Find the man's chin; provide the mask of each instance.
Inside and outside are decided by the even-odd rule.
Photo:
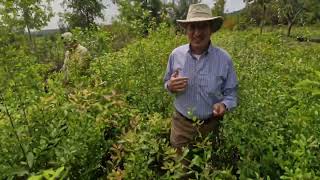
[[[204,46],[202,44],[198,43],[193,43],[190,45],[194,48],[202,48]]]

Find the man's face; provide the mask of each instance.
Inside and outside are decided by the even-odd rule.
[[[64,46],[65,49],[69,49],[70,47],[70,43],[69,43],[65,41],[63,42]]]
[[[187,35],[192,48],[192,51],[195,53],[203,53],[203,52],[207,47],[210,40],[211,33],[210,22],[206,21],[202,22],[197,22],[189,23],[187,26]]]
[[[63,41],[64,47],[66,50],[70,50],[74,48],[77,44],[76,42],[67,41]]]

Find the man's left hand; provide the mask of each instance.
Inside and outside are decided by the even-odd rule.
[[[213,116],[216,117],[223,117],[223,115],[224,115],[226,111],[226,107],[225,104],[221,103],[217,103],[213,105]]]

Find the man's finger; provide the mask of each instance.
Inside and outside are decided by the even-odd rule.
[[[171,79],[170,80],[174,82],[177,81],[186,81],[190,78],[186,77],[171,77]]]
[[[184,79],[174,79],[170,80],[171,82],[171,83],[175,84],[179,83],[188,82],[188,80]]]
[[[221,115],[221,111],[217,108],[213,110],[213,115],[216,116],[220,116]]]
[[[177,77],[176,80],[188,80],[190,78],[186,77]]]
[[[213,107],[213,115],[216,117],[223,116],[225,111],[224,105],[219,103],[220,104],[215,104]]]
[[[176,89],[176,92],[181,92],[185,90],[186,88],[185,87],[183,88]]]
[[[179,71],[176,71],[170,76],[175,78],[178,77],[179,73]]]
[[[173,84],[170,86],[174,89],[185,88],[187,85],[187,83],[180,83],[178,84]]]
[[[172,75],[172,77],[178,77],[179,76],[179,72],[181,69],[182,68],[177,68]]]
[[[174,86],[173,89],[179,89],[186,88],[188,86],[186,85],[180,85],[178,86]]]
[[[170,84],[173,86],[182,85],[187,84],[187,81],[174,81]]]

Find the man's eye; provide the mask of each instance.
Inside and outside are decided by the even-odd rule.
[[[206,24],[199,24],[198,27],[200,28],[204,28],[208,25]]]

